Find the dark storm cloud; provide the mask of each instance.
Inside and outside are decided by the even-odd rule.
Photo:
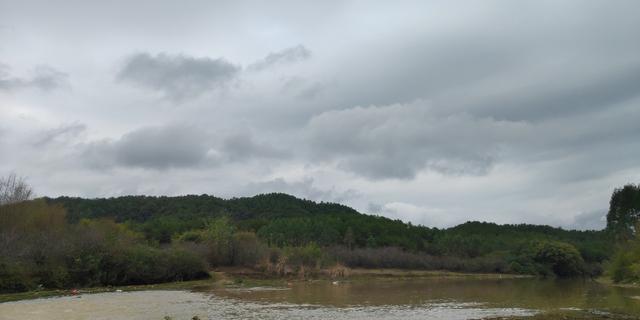
[[[255,62],[248,67],[249,70],[257,71],[261,71],[275,66],[298,62],[309,59],[311,56],[311,51],[302,45],[297,45],[297,46],[285,49],[281,51],[271,53],[261,60]]]
[[[152,55],[148,53],[140,53],[129,57],[119,74],[118,79],[131,82],[141,86],[156,90],[175,100],[181,100],[199,95],[222,87],[229,83],[240,71],[240,67],[233,64],[221,58],[213,59],[206,57],[198,58],[185,55],[174,55],[163,53]]]
[[[44,91],[48,91],[67,86],[68,85],[67,81],[68,75],[51,67],[42,65],[36,67],[33,71],[31,76],[23,78],[19,77],[11,77],[8,66],[0,64],[0,90],[10,91],[18,89],[31,88],[35,88]]]

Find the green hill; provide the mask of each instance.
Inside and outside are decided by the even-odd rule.
[[[567,242],[575,246],[587,262],[601,262],[609,256],[609,241],[605,231],[580,231],[537,225],[502,225],[484,222],[469,222],[447,229],[440,229],[414,225],[383,217],[363,214],[344,205],[306,200],[282,193],[272,193],[240,198],[224,199],[208,195],[192,195],[172,197],[132,196],[92,199],[62,197],[46,200],[50,203],[61,204],[67,209],[69,221],[77,221],[81,219],[112,218],[117,222],[129,224],[133,229],[144,233],[147,238],[168,244],[174,236],[189,230],[203,228],[208,220],[224,216],[231,218],[239,229],[254,232],[270,245],[283,246],[300,246],[312,242],[321,246],[380,247],[397,247],[414,252],[471,258],[506,252],[514,253],[533,241],[548,240]]]

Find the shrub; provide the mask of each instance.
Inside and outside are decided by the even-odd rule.
[[[30,290],[36,287],[31,277],[25,272],[23,268],[14,264],[10,264],[5,261],[0,261],[0,292],[18,292]]]
[[[637,238],[621,246],[620,246],[611,261],[607,269],[607,272],[614,282],[635,282],[640,281],[640,242]]]
[[[237,232],[233,238],[233,264],[238,266],[255,267],[268,254],[268,250],[265,245],[260,242],[254,232]]]
[[[285,248],[284,253],[286,257],[289,264],[296,267],[317,268],[321,266],[322,258],[323,254],[321,248],[314,243],[310,243],[306,245],[299,247],[289,247]]]
[[[351,268],[389,268],[412,269],[435,270],[446,270],[464,272],[508,272],[510,271],[507,263],[503,257],[497,256],[488,256],[473,258],[463,258],[448,256],[436,256],[423,253],[409,252],[396,247],[368,248],[361,248],[350,250],[344,247],[331,247],[328,251],[332,259]]]
[[[581,276],[585,274],[585,263],[578,250],[572,245],[567,243],[556,241],[542,241],[537,243],[533,246],[534,250],[534,261],[550,268],[554,274],[560,277],[568,277]]]
[[[197,254],[182,248],[177,248],[173,247],[165,253],[168,255],[166,275],[165,281],[184,281],[208,277],[209,276],[204,262]]]
[[[205,236],[203,232],[199,230],[191,230],[185,232],[178,237],[178,240],[184,242],[189,242],[200,243],[204,241],[205,240]]]
[[[229,265],[232,263],[233,255],[232,247],[235,228],[228,217],[225,216],[218,218],[209,221],[206,225],[205,236],[208,244],[211,248],[209,259],[210,264],[214,266]]]

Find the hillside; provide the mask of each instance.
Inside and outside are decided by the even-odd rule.
[[[596,276],[602,274],[604,261],[611,257],[615,243],[609,231],[580,231],[533,225],[500,225],[484,222],[469,222],[447,229],[432,228],[362,213],[343,205],[332,203],[318,203],[284,194],[274,193],[242,198],[224,199],[208,195],[193,195],[173,197],[130,196],[102,199],[88,199],[64,197],[17,201],[0,206],[0,291],[19,291],[30,290],[42,285],[48,288],[153,283],[206,277],[211,268],[234,266],[253,269],[267,276],[306,277],[328,270],[343,270],[347,268],[390,268],[526,274],[563,277]],[[628,265],[623,258],[616,258],[622,279],[630,278],[625,273]]]
[[[414,225],[382,217],[363,214],[349,207],[333,203],[315,202],[280,193],[272,193],[240,198],[224,199],[208,195],[192,195],[172,197],[132,196],[92,199],[62,197],[47,200],[50,204],[62,204],[67,210],[70,222],[82,219],[111,218],[117,222],[128,223],[133,229],[143,232],[147,238],[167,244],[175,236],[188,230],[203,228],[209,219],[224,216],[230,217],[240,230],[255,232],[270,245],[285,246],[297,246],[312,242],[324,246],[344,245],[351,247],[399,247],[407,250],[423,252],[434,255],[444,255],[471,258],[489,255],[498,252],[514,252],[534,240],[550,240],[567,242],[575,246],[587,262],[601,262],[609,256],[609,241],[604,231],[580,231],[544,226],[522,224],[518,225],[501,225],[483,222],[470,222],[446,229],[440,229]]]

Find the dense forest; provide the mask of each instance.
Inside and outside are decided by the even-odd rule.
[[[349,268],[402,268],[472,272],[493,272],[565,277],[593,277],[602,274],[606,266],[616,282],[640,278],[640,241],[636,240],[635,225],[639,211],[640,189],[632,184],[615,191],[612,197],[607,230],[581,231],[534,225],[501,225],[483,222],[469,222],[447,229],[430,228],[383,217],[363,214],[340,204],[314,202],[279,193],[257,195],[253,197],[225,199],[207,195],[171,197],[129,196],[104,199],[88,199],[67,197],[31,199],[23,195],[17,199],[4,199],[0,208],[0,291],[18,291],[46,287],[57,288],[81,286],[136,284],[193,279],[208,276],[208,270],[221,266],[239,266],[251,268],[275,276],[311,276],[322,270],[337,270]],[[616,252],[614,246],[625,247]]]
[[[284,248],[316,245],[330,252],[341,252],[339,260],[350,261],[349,266],[443,268],[464,271],[505,272],[553,274],[553,267],[536,256],[545,256],[540,252],[531,252],[534,248],[559,250],[568,255],[576,252],[576,267],[580,272],[599,273],[601,263],[609,257],[609,239],[605,231],[570,231],[547,226],[523,225],[499,225],[492,223],[470,222],[448,229],[429,228],[382,217],[362,214],[346,206],[330,203],[316,203],[312,201],[299,199],[289,195],[276,193],[226,200],[206,195],[175,197],[159,197],[133,196],[105,199],[85,199],[64,197],[53,199],[46,199],[48,203],[64,206],[68,211],[70,222],[85,219],[108,218],[126,225],[132,230],[141,233],[147,240],[160,244],[170,244],[177,240],[198,239],[194,234],[194,230],[204,230],[211,221],[225,217],[236,231],[253,234],[268,247]],[[377,249],[402,251],[407,259],[376,263],[377,259],[365,259],[377,256]],[[341,249],[357,250],[362,256],[361,260],[346,256]]]

